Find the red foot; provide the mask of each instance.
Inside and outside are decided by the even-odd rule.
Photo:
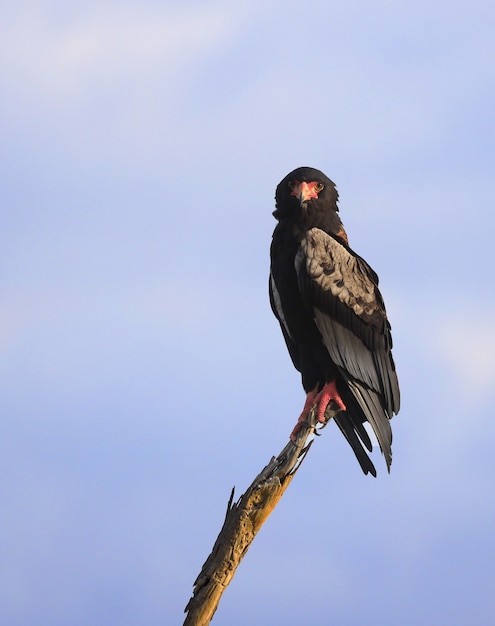
[[[324,387],[317,396],[315,403],[319,403],[318,412],[318,422],[325,423],[325,412],[330,401],[334,401],[339,406],[341,410],[345,411],[346,407],[338,392],[335,380],[333,380],[328,383],[326,383]]]
[[[346,407],[337,389],[335,379],[324,385],[324,388],[319,392],[317,392],[317,387],[308,393],[306,399],[304,407],[296,425],[290,435],[290,438],[293,442],[301,427],[302,423],[306,422],[308,415],[315,405],[318,405],[318,421],[325,424],[325,412],[328,405],[332,400],[339,406],[341,410],[345,411]]]

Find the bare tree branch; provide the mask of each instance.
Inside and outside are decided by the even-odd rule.
[[[208,626],[216,610],[222,594],[232,579],[238,566],[261,527],[275,507],[289,485],[295,473],[299,468],[314,440],[307,443],[308,438],[316,432],[318,423],[316,409],[313,409],[297,434],[294,441],[290,441],[277,456],[272,458],[268,464],[258,475],[244,494],[233,505],[234,489],[231,494],[224,523],[211,552],[194,584],[193,594],[185,609],[187,616],[183,626]],[[338,411],[338,407],[332,401],[325,412],[326,424]]]

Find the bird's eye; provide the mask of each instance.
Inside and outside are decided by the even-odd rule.
[[[295,186],[295,185],[294,181],[290,180],[288,183],[288,185],[289,189],[293,190]]]
[[[316,192],[320,192],[324,188],[324,184],[319,182],[315,184],[314,188]]]

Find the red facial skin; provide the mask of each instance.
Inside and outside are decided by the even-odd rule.
[[[292,189],[291,194],[297,197],[301,204],[307,200],[311,199],[318,198],[318,193],[323,187],[321,183],[315,182],[300,182],[296,180]]]

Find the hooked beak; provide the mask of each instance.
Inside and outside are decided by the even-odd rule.
[[[314,188],[316,184],[315,182],[308,183],[304,181],[300,183],[297,181],[292,190],[290,194],[297,197],[301,205],[309,199],[318,198],[318,194]]]

